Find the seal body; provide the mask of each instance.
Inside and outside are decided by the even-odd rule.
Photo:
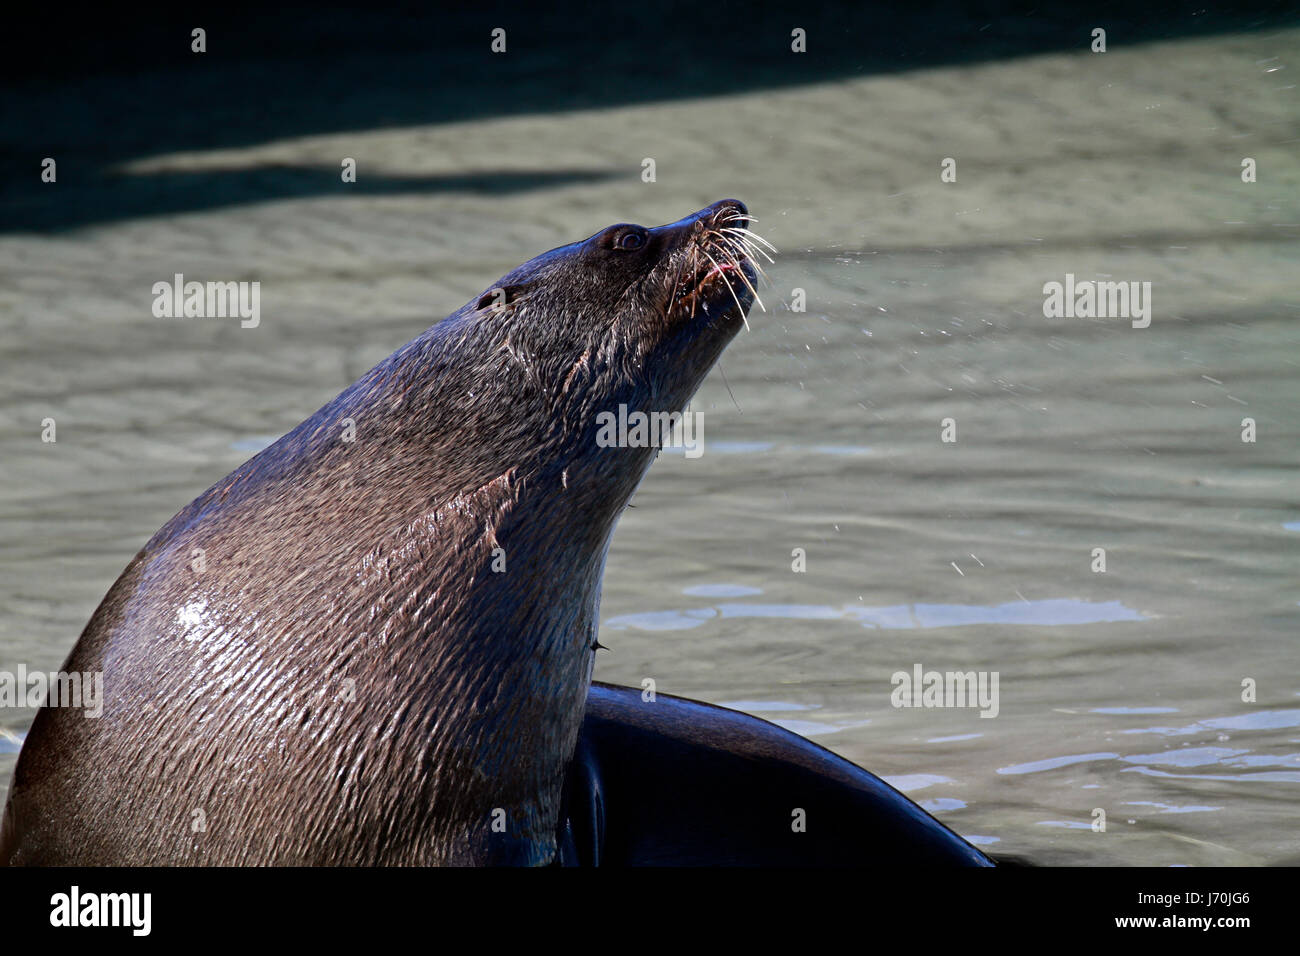
[[[994,862],[893,788],[856,765],[803,738],[763,720],[728,709],[657,693],[649,702],[635,689],[592,683],[586,715],[564,793],[558,860],[564,866],[663,866],[668,865],[897,867],[906,866],[991,866]]]
[[[564,778],[581,726],[591,672],[603,562],[615,522],[656,454],[654,447],[603,447],[596,439],[599,415],[620,408],[651,414],[681,410],[740,326],[751,300],[754,269],[736,230],[747,222],[743,204],[727,199],[675,223],[651,229],[622,224],[542,255],[509,273],[487,292],[394,353],[298,427],[208,489],[158,531],[128,565],[92,617],[63,668],[104,674],[103,716],[47,707],[39,711],[17,764],[0,837],[0,861],[17,864],[416,864],[541,864],[554,859]]]

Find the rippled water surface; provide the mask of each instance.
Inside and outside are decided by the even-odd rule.
[[[773,285],[692,406],[706,419],[704,456],[663,453],[622,520],[608,561],[597,678],[722,703],[771,719],[879,773],[980,846],[1044,863],[1246,864],[1300,860],[1300,692],[1296,644],[1300,621],[1300,310],[1294,92],[1268,65],[1298,49],[1296,31],[1161,44],[1107,54],[1107,67],[1071,54],[624,110],[367,132],[153,160],[163,171],[300,162],[358,152],[412,174],[516,163],[523,169],[584,163],[631,171],[645,154],[658,157],[662,182],[647,187],[634,175],[525,193],[306,199],[136,220],[46,238],[0,237],[0,468],[0,667],[57,667],[108,586],[154,529],[213,481],[306,416],[380,358],[527,257],[620,220],[667,222],[728,194],[744,198],[782,254],[769,270]],[[149,288],[174,274],[263,281],[263,325],[153,319]],[[1141,330],[1122,319],[1045,319],[1042,285],[1066,276],[1153,282],[1153,323]],[[893,674],[922,671],[998,673],[998,709],[892,707]],[[5,787],[30,710],[0,710],[0,785]],[[939,183],[939,158],[958,157],[958,183]],[[1240,182],[1240,157],[1258,157],[1260,182]],[[57,418],[58,443],[40,443],[40,421]],[[718,147],[717,124],[734,126],[735,145]],[[942,420],[953,419],[957,441],[940,441]],[[1242,442],[1243,418],[1254,420],[1258,440]],[[789,310],[800,288],[808,309]]]

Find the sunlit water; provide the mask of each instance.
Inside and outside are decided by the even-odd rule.
[[[57,668],[107,587],[151,533],[198,492],[310,413],[376,361],[525,258],[618,220],[667,221],[729,194],[745,198],[783,254],[769,270],[773,286],[692,406],[706,418],[704,456],[663,453],[622,520],[608,561],[597,678],[735,706],[791,728],[880,774],[980,846],[1044,863],[1252,864],[1300,858],[1300,698],[1296,646],[1300,620],[1300,403],[1295,241],[1300,234],[1293,98],[1265,61],[1296,49],[1295,33],[1158,46],[1094,59],[1063,56],[632,110],[343,135],[328,143],[279,144],[275,162],[353,154],[357,140],[396,169],[594,163],[630,170],[647,154],[673,173],[651,189],[637,178],[515,195],[314,199],[111,225],[54,239],[0,238],[4,373],[0,385],[0,668]],[[263,281],[263,326],[153,319],[149,287],[173,274]],[[1042,285],[1065,275],[1153,282],[1154,322],[1044,318]],[[998,673],[997,717],[970,708],[894,708],[892,676],[922,670]],[[6,786],[30,709],[0,710],[0,787]],[[957,185],[938,182],[938,159],[953,154],[963,164]],[[741,143],[719,162],[717,124],[731,122]],[[255,149],[210,157],[215,165],[271,161]],[[1239,182],[1240,156],[1260,156],[1261,182]],[[38,441],[45,416],[58,420],[58,443]],[[795,287],[806,291],[807,311],[789,311]],[[1257,441],[1242,442],[1244,417],[1256,422]],[[957,441],[941,442],[941,421],[951,418]],[[175,169],[210,160],[177,156]]]

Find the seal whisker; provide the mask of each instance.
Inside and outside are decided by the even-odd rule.
[[[757,277],[767,280],[766,273],[764,265],[760,256],[767,257],[770,263],[775,261],[761,249],[754,245],[748,236],[734,232],[730,227],[725,227],[720,231],[715,231],[715,234],[723,244],[737,259],[736,264],[739,269],[742,259],[753,269]]]
[[[745,227],[722,227],[713,231],[727,247],[745,255],[754,269],[757,279],[769,287],[773,286],[771,280],[767,274],[760,257],[767,259],[769,263],[774,263],[775,259],[756,243],[761,242],[775,253],[776,247]],[[759,306],[766,311],[765,307],[759,299]],[[752,291],[754,286],[750,285]]]
[[[700,251],[714,266],[718,271],[720,277],[732,295],[747,330],[749,329],[744,307],[741,304],[722,266],[711,256],[707,250],[701,247]]]
[[[751,237],[733,234],[727,237],[729,241],[745,252],[749,256],[751,263],[760,274],[766,274],[762,259],[766,259],[769,264],[774,264],[775,258],[765,250],[755,244]]]
[[[779,254],[779,249],[772,243],[745,224],[756,222],[756,218],[745,215],[735,215],[718,221],[718,227],[725,231],[733,230],[749,237],[767,248],[773,254]],[[727,226],[725,223],[741,222],[741,225]]]
[[[755,271],[757,277],[770,288],[772,284],[761,261],[754,256],[755,249],[747,243],[744,237],[736,236],[721,237],[728,249],[745,255],[750,265]],[[762,308],[766,311],[765,307],[757,297],[757,293],[752,284],[747,282],[751,290],[755,292],[756,300]],[[737,260],[734,264],[740,272],[740,268],[740,264]],[[769,261],[774,261],[769,257]]]
[[[727,228],[737,228],[738,229],[767,247],[774,254],[779,253],[779,249],[772,243],[763,236],[752,229],[742,226],[736,226]]]
[[[752,239],[742,233],[738,230],[728,227],[724,227],[721,231],[727,233],[734,233],[735,235],[729,237],[729,241],[740,243],[743,247],[751,256],[760,255],[767,259],[769,263],[774,263],[774,258],[765,250],[753,243]]]
[[[714,250],[724,257],[748,288],[759,308],[766,312],[767,308],[758,297],[758,292],[751,283],[741,267],[740,260],[736,260],[736,253],[728,249],[724,250],[718,246],[714,246]],[[736,306],[741,314],[741,319],[745,324],[745,328],[749,330],[749,320],[745,313],[745,307],[740,305],[740,300],[727,272],[711,255],[707,257],[718,271],[729,292],[736,301]],[[705,251],[706,257],[709,252]]]
[[[698,272],[698,258],[693,249],[683,258],[679,272],[679,278],[688,271],[693,274]],[[691,292],[691,310],[688,318],[692,321],[695,317],[696,309],[700,297],[695,292]]]
[[[766,311],[765,307],[760,298],[753,284],[746,275],[736,258],[733,251],[731,255],[731,260],[736,269],[737,274],[754,296],[755,300],[763,311]]]
[[[760,280],[770,286],[771,282],[762,263],[755,255],[755,249],[742,241],[734,238],[730,241],[740,243],[737,251],[746,254],[749,262]]]
[[[768,249],[774,254],[779,254],[779,250],[770,242],[754,231],[745,227],[725,227],[724,231],[732,231],[740,233],[760,243]]]
[[[712,230],[708,234],[716,240],[714,244],[715,248],[721,247],[729,252],[738,252],[750,258],[750,247],[743,236],[724,234],[732,232],[731,228],[725,228]]]
[[[729,245],[733,246],[739,251],[743,251],[754,260],[754,264],[758,265],[758,256],[762,255],[765,260],[772,261],[771,257],[743,235],[728,235],[725,239]]]

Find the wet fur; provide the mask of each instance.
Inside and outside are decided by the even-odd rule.
[[[539,256],[502,278],[495,288],[404,346],[283,438],[207,490],[156,533],[108,592],[64,666],[69,671],[104,671],[105,710],[98,720],[69,709],[41,709],[21,753],[0,838],[0,862],[43,864],[541,864],[553,858],[563,776],[577,739],[590,679],[603,563],[615,522],[653,459],[654,448],[598,448],[595,417],[602,410],[672,411],[683,408],[740,324],[750,296],[708,283],[695,290],[704,225],[743,208],[725,202],[650,232],[640,251],[614,249],[621,226]],[[506,573],[490,570],[496,546],[505,549]],[[506,833],[492,832],[496,809],[505,811]],[[355,442],[342,441],[346,418],[355,422]]]

